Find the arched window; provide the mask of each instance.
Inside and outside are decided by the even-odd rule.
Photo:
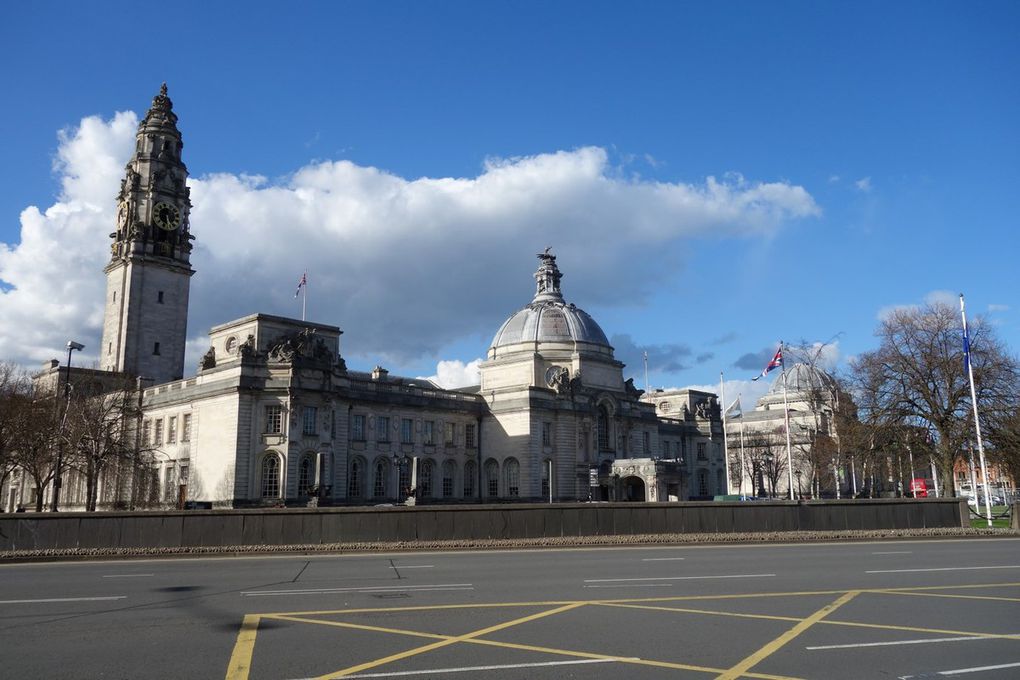
[[[411,485],[411,470],[413,463],[409,461],[405,463],[398,464],[398,498],[405,499],[410,495]]]
[[[597,445],[599,451],[611,451],[610,442],[609,414],[607,408],[603,405],[599,405],[597,412]]]
[[[491,459],[486,462],[484,470],[485,474],[485,488],[486,496],[490,498],[494,498],[498,496],[499,490],[499,468],[498,463]]]
[[[722,495],[727,493],[729,489],[726,489],[725,480],[725,474],[723,469],[718,469],[716,472],[716,493]]]
[[[429,460],[422,460],[420,463],[418,483],[419,497],[424,498],[430,498],[433,494],[433,463]]]
[[[509,458],[504,463],[504,476],[506,480],[506,495],[509,497],[519,497],[520,493],[520,467],[518,461],[514,458]]]
[[[352,498],[359,498],[363,496],[364,480],[364,463],[362,459],[358,458],[354,458],[351,463],[350,469],[349,488],[348,495]]]
[[[388,478],[388,464],[383,458],[376,461],[374,468],[373,487],[373,497],[380,498],[387,496]]]
[[[452,460],[448,460],[443,464],[442,471],[442,496],[445,498],[451,498],[454,494],[454,485],[456,473],[456,463]]]
[[[304,497],[309,495],[309,490],[314,482],[314,459],[313,455],[309,454],[300,459],[298,474],[298,484],[297,493],[298,497]]]
[[[277,455],[273,454],[268,454],[262,459],[261,470],[261,498],[279,498],[281,485],[280,482],[280,461]]]
[[[465,463],[463,473],[463,498],[473,498],[475,495],[475,482],[477,478],[477,470],[476,463],[470,460]]]

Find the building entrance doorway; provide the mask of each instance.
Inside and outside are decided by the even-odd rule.
[[[637,502],[646,500],[646,489],[644,481],[640,478],[632,475],[621,480],[622,494],[621,500],[626,501],[633,501]]]

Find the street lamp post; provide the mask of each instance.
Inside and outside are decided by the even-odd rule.
[[[775,496],[775,483],[772,466],[774,455],[770,452],[766,452],[763,457],[765,461],[765,467],[769,482],[769,486],[770,492],[769,497],[771,498]]]
[[[803,496],[801,488],[801,481],[802,471],[797,469],[794,473],[797,479],[797,483],[798,499],[802,500]]]
[[[64,392],[63,396],[64,406],[64,412],[61,426],[66,419],[69,404],[70,392],[70,382],[71,356],[73,351],[80,351],[84,349],[84,345],[70,339],[66,344],[67,352],[66,374],[64,384]],[[58,444],[51,512],[58,512],[59,498],[62,483],[63,443],[61,440]]]

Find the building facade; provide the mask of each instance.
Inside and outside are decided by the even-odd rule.
[[[194,376],[183,377],[192,239],[188,217],[191,206],[181,154],[183,144],[165,85],[139,127],[137,145],[118,198],[117,230],[112,233],[100,373],[135,380],[130,418],[136,460],[130,471],[112,464],[102,475],[99,507],[175,506],[188,501],[221,506],[327,503],[563,501],[674,501],[725,493],[719,408],[714,395],[688,390],[671,399],[686,415],[665,411],[662,396],[646,397],[626,379],[602,328],[586,313],[564,299],[556,257],[547,250],[539,255],[535,296],[498,328],[480,371],[480,386],[446,390],[426,380],[393,376],[380,366],[370,372],[350,371],[340,353],[339,327],[255,313],[211,328],[208,348]],[[58,386],[63,368],[54,363],[36,377],[37,386]],[[73,468],[65,485],[75,488]]]

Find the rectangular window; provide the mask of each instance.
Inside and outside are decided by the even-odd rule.
[[[160,355],[160,343],[155,341],[153,351],[153,355]]]
[[[376,419],[376,440],[379,442],[385,443],[390,441],[389,428],[389,416],[378,416]]]
[[[453,489],[454,481],[452,477],[444,475],[442,485],[442,494],[444,498],[448,498],[453,496]]]
[[[177,416],[170,416],[168,421],[167,436],[167,441],[170,445],[176,443],[177,439]]]
[[[471,498],[475,496],[474,488],[475,476],[476,474],[472,465],[465,465],[464,471],[463,488],[464,498]]]
[[[189,465],[181,465],[179,469],[179,482],[182,484],[187,484],[190,470]]]
[[[546,447],[551,446],[551,422],[542,422],[542,445]]]
[[[643,437],[644,451],[645,455],[650,455],[651,448],[650,441],[650,433],[646,431],[643,433]]]
[[[447,422],[445,425],[445,442],[447,446],[453,446],[455,439],[455,431],[453,423]]]
[[[476,424],[466,424],[465,429],[465,446],[468,448],[476,448]]]
[[[164,302],[164,292],[162,291],[158,291],[157,300],[158,304],[163,304]]]
[[[303,410],[303,435],[313,435],[317,434],[317,423],[318,411],[317,407],[311,406],[306,406]]]
[[[176,480],[174,472],[174,466],[171,464],[165,468],[164,487],[164,501],[170,502],[176,500]]]
[[[191,439],[191,432],[192,418],[191,414],[184,414],[182,418],[182,429],[181,440],[188,443]]]
[[[282,406],[278,405],[267,405],[265,408],[265,433],[270,434],[278,434],[282,433]]]
[[[151,439],[151,421],[145,420],[142,425],[142,446],[149,446]]]
[[[351,425],[351,437],[352,441],[365,441],[365,416],[361,414],[356,414],[352,416]]]
[[[409,418],[403,418],[401,421],[401,443],[408,444],[413,444],[413,420]]]
[[[426,420],[423,424],[423,443],[427,446],[432,446],[435,444],[434,433],[434,421],[430,420]]]
[[[156,419],[154,422],[154,445],[158,446],[163,443],[163,419]]]
[[[706,446],[705,442],[697,442],[697,460],[707,460],[706,450]]]

